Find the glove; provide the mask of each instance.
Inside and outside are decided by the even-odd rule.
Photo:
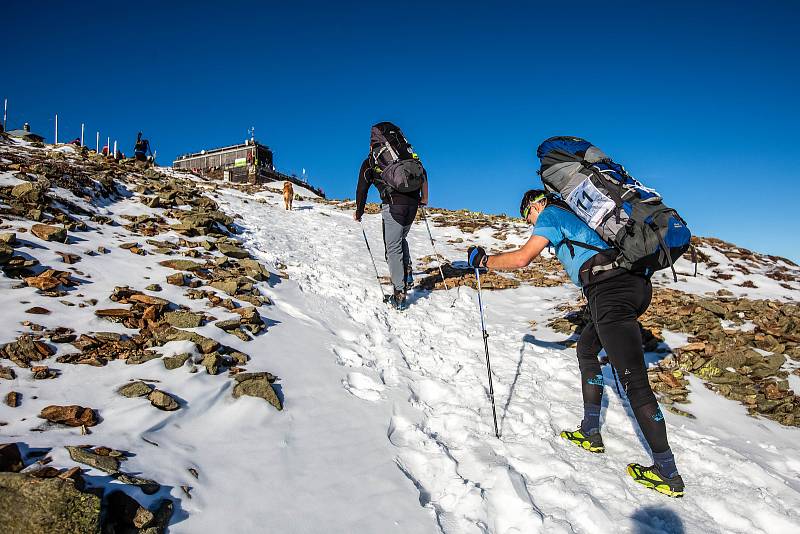
[[[467,261],[470,267],[476,268],[480,268],[485,267],[488,257],[485,250],[481,247],[471,246],[468,250],[468,257]]]

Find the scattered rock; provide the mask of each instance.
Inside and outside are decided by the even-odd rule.
[[[166,369],[173,370],[183,366],[190,357],[191,355],[188,353],[181,354],[169,357],[164,357],[162,360]]]
[[[197,271],[203,269],[203,265],[189,260],[172,259],[170,260],[166,260],[159,262],[159,265],[169,268],[181,271]]]
[[[26,313],[30,314],[41,315],[48,315],[51,313],[48,309],[41,307],[33,307],[26,310]]]
[[[218,352],[213,352],[205,356],[202,361],[202,365],[206,368],[208,374],[215,375],[220,373],[222,369],[226,364],[225,360]]]
[[[282,410],[282,404],[271,383],[275,380],[275,377],[269,373],[238,373],[234,378],[237,383],[234,387],[233,392],[234,398],[238,398],[244,395],[262,398],[279,410]]]
[[[31,369],[32,374],[32,378],[37,380],[52,379],[57,378],[60,373],[58,370],[49,368],[48,366],[33,366]]]
[[[110,474],[115,474],[119,473],[120,461],[117,456],[103,455],[97,453],[87,448],[72,446],[66,446],[70,456],[73,461],[93,467]]]
[[[246,259],[250,257],[250,254],[245,250],[235,245],[227,243],[222,242],[216,244],[218,251],[226,256],[235,258],[240,259]]]
[[[162,357],[158,353],[151,351],[136,351],[129,354],[125,361],[127,365],[139,365],[147,362]]]
[[[48,345],[28,334],[23,334],[14,342],[7,344],[0,349],[0,357],[5,357],[9,359],[19,366],[25,368],[30,367],[30,362],[35,361],[40,361],[53,355],[56,351]]]
[[[97,317],[103,318],[115,323],[120,323],[127,319],[134,317],[132,310],[121,308],[116,308],[114,309],[103,309],[94,311]]]
[[[3,366],[0,366],[0,379],[12,380],[16,378],[16,374],[12,368]]]
[[[0,234],[0,245],[5,245],[11,247],[17,244],[16,234],[12,232],[5,232]]]
[[[141,381],[136,381],[124,385],[117,389],[117,392],[121,395],[130,398],[142,397],[150,394],[153,389],[151,386]]]
[[[153,406],[164,411],[173,411],[178,409],[181,407],[178,403],[172,396],[165,392],[157,389],[155,389],[147,396]]]
[[[65,228],[41,224],[34,224],[31,228],[31,232],[37,237],[46,241],[52,241],[64,243],[67,239],[67,232]]]
[[[56,254],[62,258],[62,262],[68,264],[73,264],[77,263],[81,261],[81,257],[75,254],[57,251]]]
[[[169,284],[177,286],[183,286],[187,285],[187,281],[186,276],[182,273],[176,273],[167,276],[166,280]]]
[[[77,285],[77,281],[72,278],[71,274],[65,271],[60,271],[49,269],[37,276],[29,277],[25,277],[24,280],[27,285],[43,291],[49,291],[55,289],[61,285],[68,287],[72,287]]]
[[[21,395],[19,392],[11,391],[6,395],[5,400],[6,405],[12,408],[15,408],[19,406]]]
[[[64,424],[68,426],[77,427],[83,426],[90,427],[98,424],[97,417],[93,409],[75,405],[62,406],[56,405],[50,405],[41,410],[39,417],[54,423]]]
[[[19,472],[24,468],[24,464],[17,443],[7,443],[5,444],[0,444],[0,472]]]
[[[171,312],[167,312],[164,316],[165,321],[172,326],[179,328],[195,328],[202,325],[204,316],[202,313],[196,313],[185,311],[175,311]]]
[[[161,487],[158,482],[148,479],[138,477],[124,473],[119,473],[116,477],[117,480],[122,483],[136,486],[140,488],[143,493],[150,495],[157,493]]]
[[[156,292],[158,292],[162,291],[162,287],[158,284],[151,284],[147,286],[146,285],[145,290]]]

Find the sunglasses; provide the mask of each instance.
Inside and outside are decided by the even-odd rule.
[[[539,196],[533,199],[528,205],[523,212],[523,219],[527,219],[530,209],[533,204],[535,204],[546,197],[546,195],[539,195]]]

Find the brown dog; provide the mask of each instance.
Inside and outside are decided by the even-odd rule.
[[[285,207],[286,210],[292,210],[292,206],[294,195],[293,187],[291,182],[285,180],[283,190],[283,195]]]

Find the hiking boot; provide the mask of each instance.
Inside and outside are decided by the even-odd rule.
[[[645,467],[636,463],[632,463],[627,466],[627,473],[637,482],[662,494],[672,497],[682,497],[684,494],[684,483],[680,475],[677,475],[672,478],[668,478],[660,473],[659,469],[654,465],[649,467]]]
[[[414,282],[413,273],[411,267],[409,266],[405,271],[405,275],[404,279],[405,289],[407,291],[413,288]]]
[[[389,303],[397,310],[404,310],[406,307],[406,293],[403,291],[395,290],[393,294],[389,299]]]
[[[597,453],[604,453],[605,451],[604,445],[599,431],[593,433],[588,435],[584,435],[579,427],[576,431],[561,431],[560,436],[590,452]]]

